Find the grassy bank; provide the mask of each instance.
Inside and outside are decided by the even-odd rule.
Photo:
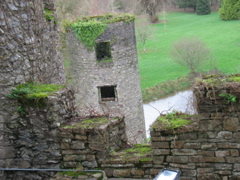
[[[138,51],[141,85],[145,101],[148,101],[149,96],[153,96],[150,99],[160,98],[158,91],[154,92],[155,90],[163,88],[164,93],[161,94],[165,95],[179,89],[180,90],[190,86],[188,79],[181,78],[187,76],[189,72],[188,69],[172,62],[169,55],[169,51],[173,42],[178,40],[183,37],[196,36],[205,42],[207,47],[211,49],[214,58],[214,62],[210,62],[199,69],[199,71],[206,72],[211,69],[216,68],[226,74],[239,72],[240,67],[239,63],[240,57],[240,37],[239,35],[240,25],[239,21],[221,21],[218,17],[218,13],[213,13],[209,15],[200,16],[191,13],[177,12],[167,13],[166,31],[164,28],[164,24],[162,23],[151,25],[156,28],[156,34],[154,40],[147,41],[146,46],[147,50],[144,54],[142,44],[137,44]],[[179,82],[180,78],[181,83],[177,85],[173,83]],[[149,94],[153,91],[152,95]]]

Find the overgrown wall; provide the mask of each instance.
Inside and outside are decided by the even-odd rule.
[[[47,136],[46,131],[50,134],[50,130],[57,117],[57,121],[62,121],[62,110],[67,111],[66,107],[58,103],[61,101],[63,104],[66,99],[58,96],[59,99],[49,98],[49,103],[52,99],[51,107],[44,109],[50,112],[41,112],[42,110],[29,109],[29,116],[19,114],[19,105],[16,100],[11,100],[5,96],[12,89],[19,84],[31,81],[42,83],[65,84],[65,75],[63,67],[62,60],[59,50],[59,40],[57,26],[53,19],[49,20],[46,19],[44,9],[48,9],[54,13],[54,7],[53,0],[1,0],[0,7],[0,98],[0,167],[3,168],[26,168],[54,166],[59,163],[60,156],[58,147],[54,143],[54,136]],[[30,176],[26,176],[24,179],[33,178]],[[51,154],[51,150],[55,154]],[[15,176],[13,172],[11,176]],[[57,148],[56,152],[54,148]],[[69,114],[66,112],[64,114]]]
[[[3,168],[9,168],[52,169],[61,169],[62,155],[60,145],[60,137],[58,134],[61,123],[64,123],[75,115],[74,108],[74,99],[73,92],[67,89],[64,89],[57,92],[53,96],[49,96],[45,101],[44,107],[31,106],[33,107],[24,106],[25,114],[20,114],[14,106],[18,103],[14,100],[8,100],[3,105],[7,119],[5,119],[2,133],[4,133],[2,137],[10,140],[1,144],[0,167]],[[6,171],[5,173],[6,179],[17,179],[19,178],[28,179],[50,178],[54,173],[41,172],[35,171],[37,172]]]

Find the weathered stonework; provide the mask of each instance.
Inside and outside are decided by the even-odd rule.
[[[46,1],[46,4],[38,0],[22,0],[18,1],[14,0],[2,0],[0,6],[0,49],[1,47],[0,64],[1,69],[0,78],[0,86],[1,94],[7,94],[11,88],[21,83],[31,81],[43,83],[48,83],[61,84],[65,83],[65,74],[63,68],[62,60],[59,50],[58,52],[59,44],[59,40],[57,28],[53,21],[46,20],[44,12],[44,8],[53,10],[53,0]]]
[[[129,140],[134,143],[139,143],[145,141],[145,125],[143,113],[142,99],[139,76],[138,67],[136,46],[134,28],[134,22],[132,21],[128,23],[124,22],[118,22],[109,24],[107,29],[96,40],[96,42],[109,42],[112,59],[110,62],[98,62],[95,50],[88,50],[76,37],[74,33],[70,31],[67,35],[67,38],[70,55],[70,59],[74,88],[76,92],[76,100],[79,112],[79,114],[87,116],[92,115],[93,112],[97,114],[104,115],[109,114],[113,116],[124,116],[125,118],[127,136]],[[114,101],[101,101],[99,90],[99,88],[104,86],[114,86],[115,88],[116,97]]]

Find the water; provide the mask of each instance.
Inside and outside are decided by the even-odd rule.
[[[147,137],[149,137],[149,130],[150,126],[157,118],[160,114],[164,114],[172,112],[174,110],[175,110],[191,114],[195,114],[195,110],[193,104],[193,92],[189,90],[187,91],[180,92],[170,97],[163,99],[162,99],[146,104],[143,105],[144,110],[145,124],[147,132]]]

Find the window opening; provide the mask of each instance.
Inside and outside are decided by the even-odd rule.
[[[116,86],[102,86],[104,87],[99,87],[99,92],[101,101],[117,101],[116,90]]]
[[[110,46],[110,42],[100,42],[96,43],[96,56],[98,61],[112,61],[111,51]]]

